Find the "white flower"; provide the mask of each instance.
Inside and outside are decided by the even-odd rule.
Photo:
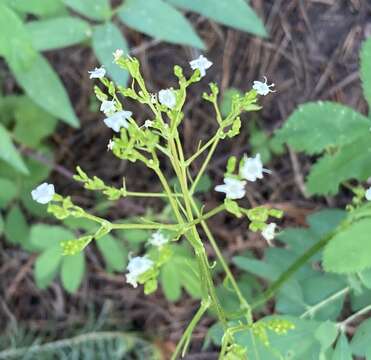
[[[171,109],[172,109],[175,107],[176,103],[176,98],[173,90],[171,89],[166,89],[164,90],[160,90],[158,95],[159,101],[161,104],[166,106]]]
[[[136,256],[138,257],[131,258],[127,267],[128,272],[126,275],[126,281],[134,287],[137,287],[137,282],[139,277],[146,272],[151,269],[153,265],[153,261],[149,259],[145,256],[144,257]]]
[[[216,191],[225,193],[227,198],[230,199],[240,199],[244,197],[245,195],[245,189],[246,181],[241,181],[236,179],[230,178],[224,178],[224,184],[220,185],[217,185],[215,188]]]
[[[212,62],[202,55],[201,54],[198,58],[191,61],[190,60],[190,65],[193,70],[199,69],[202,78],[203,77],[206,75],[206,70],[210,68],[213,64]]]
[[[273,83],[269,85],[267,83],[267,78],[264,76],[265,83],[258,81],[254,81],[253,85],[253,89],[256,90],[259,95],[263,95],[264,96],[270,93],[271,92],[275,92],[275,91],[270,89],[270,88],[275,86],[275,84]]]
[[[110,139],[108,144],[107,145],[107,150],[111,150],[112,151],[115,144],[113,140],[111,139]]]
[[[125,52],[121,49],[117,49],[113,52],[114,62],[116,62],[121,58],[124,53]]]
[[[99,79],[105,76],[106,72],[106,70],[102,67],[98,68],[96,68],[92,71],[88,71],[88,72],[90,75],[90,79],[96,78],[100,78]]]
[[[271,241],[274,239],[275,235],[276,226],[278,226],[275,223],[271,223],[266,226],[266,228],[262,231],[262,235],[267,242],[269,243],[267,244],[271,244]]]
[[[115,104],[116,104],[114,100],[109,101],[107,100],[103,100],[100,107],[100,111],[104,112],[105,115],[109,115],[115,112],[116,108]]]
[[[31,193],[32,199],[41,204],[46,204],[52,200],[55,193],[54,184],[43,183],[42,184],[36,187]]]
[[[253,158],[249,158],[245,155],[244,159],[241,166],[240,167],[240,173],[241,177],[247,180],[254,182],[258,179],[262,179],[263,177],[263,172],[270,173],[271,173],[271,171],[263,168],[263,166],[261,160],[260,154],[259,153]]]
[[[148,128],[153,126],[154,122],[150,120],[145,120],[145,122],[143,126],[146,128]]]
[[[132,112],[128,111],[119,111],[110,116],[105,119],[104,120],[105,125],[111,129],[116,132],[120,132],[121,127],[127,128],[129,124],[127,120],[132,114]]]
[[[153,233],[150,238],[149,241],[150,244],[157,247],[160,247],[166,244],[169,240],[169,238],[167,237],[159,231]]]
[[[370,187],[366,190],[365,197],[368,201],[371,201],[371,187]]]

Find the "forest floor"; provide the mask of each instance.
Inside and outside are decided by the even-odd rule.
[[[245,91],[250,89],[253,81],[265,76],[276,85],[276,92],[262,99],[263,109],[254,120],[270,135],[279,128],[298,104],[316,100],[333,100],[347,105],[367,114],[367,106],[362,94],[358,72],[360,43],[367,36],[371,36],[371,3],[367,0],[252,0],[252,5],[265,21],[270,37],[262,40],[241,32],[226,28],[194,15],[188,15],[208,47],[207,56],[214,64],[203,81],[192,88],[185,108],[184,145],[189,153],[197,147],[198,141],[207,139],[215,128],[213,114],[209,106],[200,99],[209,81],[219,82],[222,92],[232,87]],[[39,291],[34,284],[31,270],[35,258],[18,249],[6,248],[13,260],[0,266],[1,287],[0,312],[0,323],[16,321],[26,328],[38,331],[52,324],[60,337],[64,337],[71,328],[85,324],[92,313],[105,318],[106,326],[127,330],[135,330],[156,341],[166,355],[171,352],[197,307],[197,302],[185,295],[178,303],[169,303],[160,291],[149,297],[144,296],[141,289],[133,289],[125,285],[124,274],[106,274],[92,246],[86,250],[89,261],[88,274],[80,291],[74,296],[66,295],[56,282],[50,289]],[[111,133],[104,125],[94,103],[92,84],[87,72],[96,66],[96,60],[88,48],[73,47],[63,51],[50,52],[46,55],[63,80],[82,124],[78,130],[61,125],[52,138],[56,153],[52,180],[60,193],[73,195],[76,200],[88,208],[94,207],[95,198],[71,179],[76,165],[110,183],[119,185],[125,175],[128,188],[137,191],[156,191],[160,189],[149,171],[139,165],[120,162],[105,150]],[[285,216],[279,227],[305,225],[305,216],[322,207],[342,207],[350,197],[346,190],[335,198],[308,198],[305,193],[305,177],[314,159],[302,156],[288,149],[284,155],[274,157],[266,166],[274,172],[261,182],[248,185],[248,202],[252,205],[269,204],[284,211]],[[144,75],[152,92],[175,85],[172,69],[175,64],[188,68],[188,62],[199,54],[192,49],[157,42],[124,28],[132,49],[132,54],[140,59]],[[260,257],[266,244],[260,236],[246,231],[246,223],[221,215],[210,220],[210,225],[227,259],[248,249]],[[221,181],[227,157],[232,154],[239,155],[250,150],[248,129],[245,125],[241,136],[223,144],[216,153],[211,165],[209,175],[215,184]],[[123,199],[110,209],[109,217],[115,219],[144,214],[147,208],[159,209],[163,204],[156,201]],[[186,359],[215,359],[215,352],[201,352],[202,341],[213,319],[207,316],[196,329],[192,350]],[[222,199],[212,191],[202,197],[212,207]],[[149,115],[144,108],[133,106],[136,116],[144,121]],[[7,83],[8,91],[12,91],[15,86],[10,74]],[[248,123],[249,114],[242,118]],[[192,170],[197,172],[197,161]]]

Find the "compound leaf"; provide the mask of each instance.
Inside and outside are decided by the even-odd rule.
[[[71,256],[64,256],[62,261],[61,272],[61,278],[63,286],[69,293],[75,293],[79,287],[83,278],[85,271],[85,257],[83,252],[80,252]]]
[[[75,11],[91,19],[96,20],[104,20],[109,19],[112,14],[111,11],[109,0],[63,0],[64,4],[66,5]]]

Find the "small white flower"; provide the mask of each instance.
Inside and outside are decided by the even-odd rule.
[[[148,128],[153,126],[154,122],[150,120],[145,120],[145,122],[143,126],[146,128]]]
[[[227,198],[230,199],[240,199],[244,197],[245,195],[245,189],[246,181],[243,181],[232,178],[224,178],[224,184],[220,185],[217,185],[215,188],[216,191],[225,193]]]
[[[370,187],[366,190],[365,197],[368,201],[371,201],[371,187]]]
[[[117,49],[113,52],[114,62],[116,62],[121,58],[124,53],[125,52],[121,49]]]
[[[127,267],[128,272],[126,275],[126,281],[134,287],[137,287],[137,282],[139,277],[153,267],[153,261],[149,259],[145,256],[144,257],[136,256],[138,257],[131,258]]]
[[[158,95],[159,101],[161,104],[166,106],[171,109],[172,109],[175,107],[176,103],[176,98],[173,90],[171,89],[163,89],[165,90],[160,90]]]
[[[158,232],[153,233],[150,238],[149,241],[150,244],[157,247],[160,247],[168,243],[169,239],[168,237],[161,233],[161,231],[156,231]]]
[[[121,127],[128,128],[129,124],[127,120],[132,114],[132,112],[128,111],[119,111],[110,116],[105,119],[104,120],[105,125],[111,129],[116,132],[120,132]]]
[[[203,77],[206,75],[206,70],[210,68],[213,64],[212,62],[202,55],[201,54],[198,58],[191,61],[190,60],[190,65],[193,70],[199,69],[202,78]]]
[[[264,96],[270,93],[271,92],[275,92],[275,91],[270,89],[270,88],[275,86],[275,84],[273,83],[269,85],[267,83],[267,78],[264,76],[265,83],[258,81],[254,81],[253,85],[253,89],[256,90],[259,95],[263,95]]]
[[[112,151],[115,144],[113,140],[111,139],[110,139],[108,144],[107,145],[107,150],[111,150]]]
[[[109,115],[114,113],[116,109],[115,103],[116,104],[114,100],[109,101],[107,100],[103,100],[100,107],[100,111],[104,112],[105,115]]]
[[[46,204],[52,200],[55,193],[54,184],[43,183],[42,184],[36,187],[31,193],[32,199],[41,204]]]
[[[267,242],[271,245],[271,241],[274,239],[275,235],[276,226],[278,226],[274,223],[271,223],[266,226],[266,228],[262,231],[262,235]]]
[[[258,179],[262,179],[263,177],[263,173],[271,173],[271,171],[264,168],[263,169],[263,164],[262,164],[260,155],[259,153],[253,158],[249,158],[245,155],[241,166],[240,167],[240,173],[241,177],[249,181],[255,182]]]
[[[106,70],[102,67],[98,68],[96,68],[92,71],[88,71],[88,72],[90,75],[90,79],[97,78],[101,79],[101,78],[105,76],[106,72]]]

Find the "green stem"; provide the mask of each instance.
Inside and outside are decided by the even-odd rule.
[[[310,306],[304,313],[300,315],[300,318],[304,318],[309,315],[312,316],[320,309],[323,307],[336,300],[340,297],[346,294],[350,291],[350,287],[346,287],[330,296],[324,300],[318,303],[313,306]]]
[[[193,183],[190,190],[190,195],[193,195],[198,183],[206,169],[207,166],[210,161],[217,146],[220,140],[220,138],[218,137],[216,137],[205,160],[204,161],[198,173],[196,178]]]
[[[231,271],[220,250],[215,239],[210,230],[206,222],[202,219],[200,223],[209,241],[212,246],[214,251],[226,274],[240,302],[241,309],[247,311],[247,319],[249,324],[252,324],[253,319],[252,318],[252,311],[251,307],[243,295]],[[199,216],[199,210],[194,200],[192,198],[192,205],[197,215]]]
[[[347,318],[341,322],[336,325],[341,328],[347,327],[345,326],[350,323],[356,319],[358,317],[365,314],[366,312],[371,311],[371,304],[370,304],[361,309]]]
[[[210,139],[209,139],[207,143],[203,145],[200,149],[184,162],[187,167],[199,156],[209,147],[211,146],[219,135],[217,133]]]
[[[138,224],[118,224],[114,223],[109,227],[113,230],[117,230],[138,229],[149,229],[147,230],[156,229],[161,229],[178,230],[180,226],[178,225],[180,224],[162,224],[158,223]]]
[[[160,198],[167,198],[168,196],[168,194],[164,193],[154,193],[138,192],[126,191],[125,194],[125,198],[126,196],[139,197],[143,197]],[[181,197],[184,195],[177,193],[172,193],[171,196],[176,197]]]
[[[171,360],[176,360],[176,359],[181,351],[182,349],[182,355],[180,356],[184,357],[186,351],[190,341],[192,333],[193,333],[194,329],[204,314],[210,306],[211,302],[209,297],[207,300],[203,300],[200,307],[196,313],[187,327],[176,347],[176,348],[171,358]]]
[[[296,272],[298,270],[313,256],[325,246],[333,237],[333,236],[339,232],[339,230],[336,230],[329,233],[311,247],[290,266],[284,273],[280,275],[278,279],[272,283],[269,287],[256,302],[252,304],[252,309],[256,308],[263,305],[276,294],[277,291],[283,286],[285,282],[289,280]],[[339,228],[343,228],[341,225]]]

